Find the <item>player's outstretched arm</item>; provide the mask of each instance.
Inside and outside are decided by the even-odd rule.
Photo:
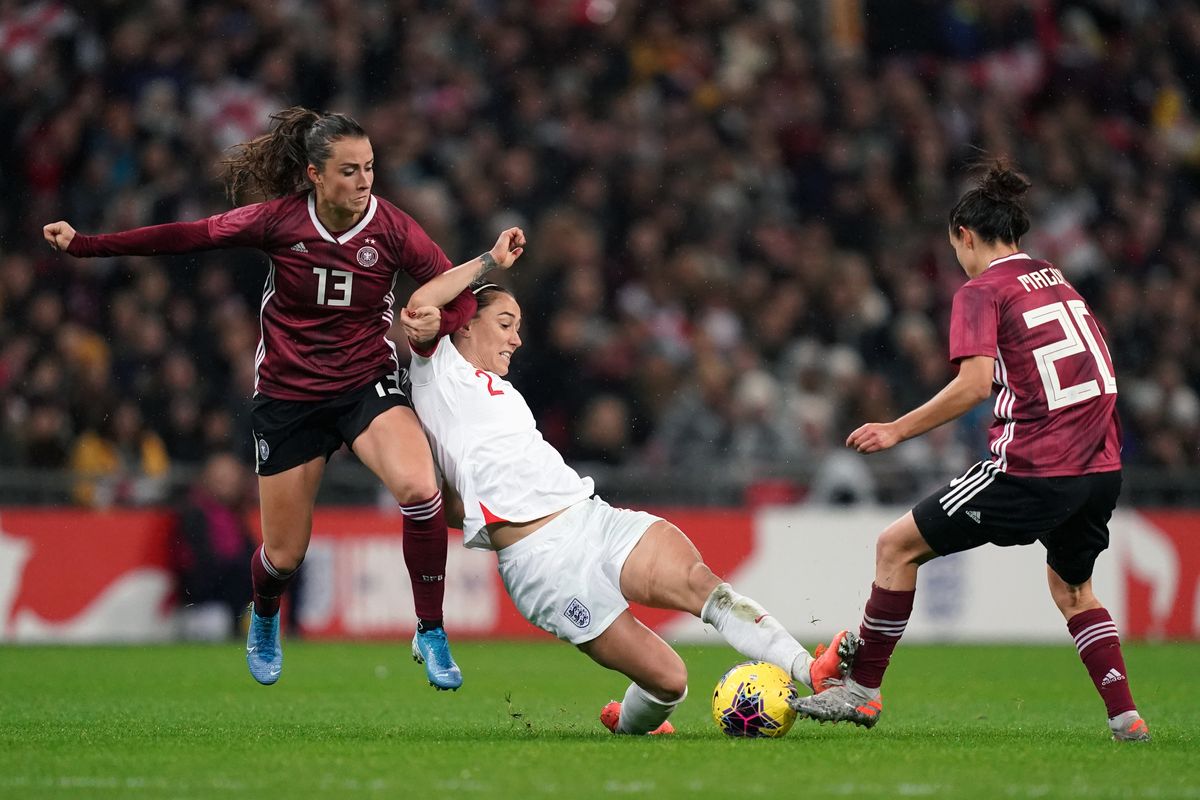
[[[86,235],[79,233],[66,221],[57,221],[44,226],[43,231],[44,238],[54,249],[76,257],[167,255],[240,245],[257,246],[258,240],[254,229],[243,224],[244,220],[253,220],[243,207],[227,214],[189,222],[176,222],[137,228],[110,234]],[[215,237],[210,225],[215,220],[221,220],[222,232]]]
[[[419,287],[409,299],[406,308],[413,311],[423,307],[441,308],[469,287],[473,282],[493,268],[509,269],[524,251],[525,239],[522,229],[515,227],[502,232],[493,248],[480,256],[446,271],[438,275]]]
[[[994,357],[974,356],[962,359],[958,375],[934,397],[916,409],[889,423],[868,423],[851,432],[845,444],[861,453],[873,453],[888,449],[900,442],[920,435],[960,416],[990,396],[994,371]]]

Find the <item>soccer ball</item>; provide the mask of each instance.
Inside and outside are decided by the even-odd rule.
[[[712,703],[713,717],[718,727],[727,735],[737,737],[781,737],[792,727],[797,715],[787,701],[797,695],[796,687],[787,672],[773,664],[760,661],[740,663],[726,672],[715,687]]]

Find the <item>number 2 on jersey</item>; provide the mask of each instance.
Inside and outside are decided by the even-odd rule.
[[[494,396],[502,395],[504,394],[503,390],[493,388],[492,379],[492,375],[478,368],[475,372],[475,376],[485,378],[487,382],[487,388],[489,395]]]
[[[1052,322],[1058,322],[1066,338],[1035,349],[1032,354],[1043,382],[1049,411],[1075,404],[1100,395],[1117,393],[1116,380],[1106,358],[1107,354],[1101,347],[1104,341],[1096,338],[1085,317],[1090,315],[1082,300],[1070,300],[1042,306],[1024,313],[1023,317],[1029,329]],[[1063,388],[1054,361],[1083,352],[1086,347],[1095,359],[1103,387],[1094,379]]]

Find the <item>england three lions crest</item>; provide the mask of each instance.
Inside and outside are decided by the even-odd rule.
[[[563,613],[571,622],[579,628],[583,629],[589,626],[591,618],[590,612],[585,605],[581,603],[578,599],[573,598]]]

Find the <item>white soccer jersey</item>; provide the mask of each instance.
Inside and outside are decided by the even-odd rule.
[[[510,383],[494,373],[477,368],[462,357],[448,337],[442,337],[429,357],[414,352],[410,368],[412,402],[428,437],[438,465],[464,501],[464,542],[467,547],[493,549],[484,525],[495,521],[528,522],[562,510],[594,494],[593,479],[579,476],[543,438],[523,397]]]

